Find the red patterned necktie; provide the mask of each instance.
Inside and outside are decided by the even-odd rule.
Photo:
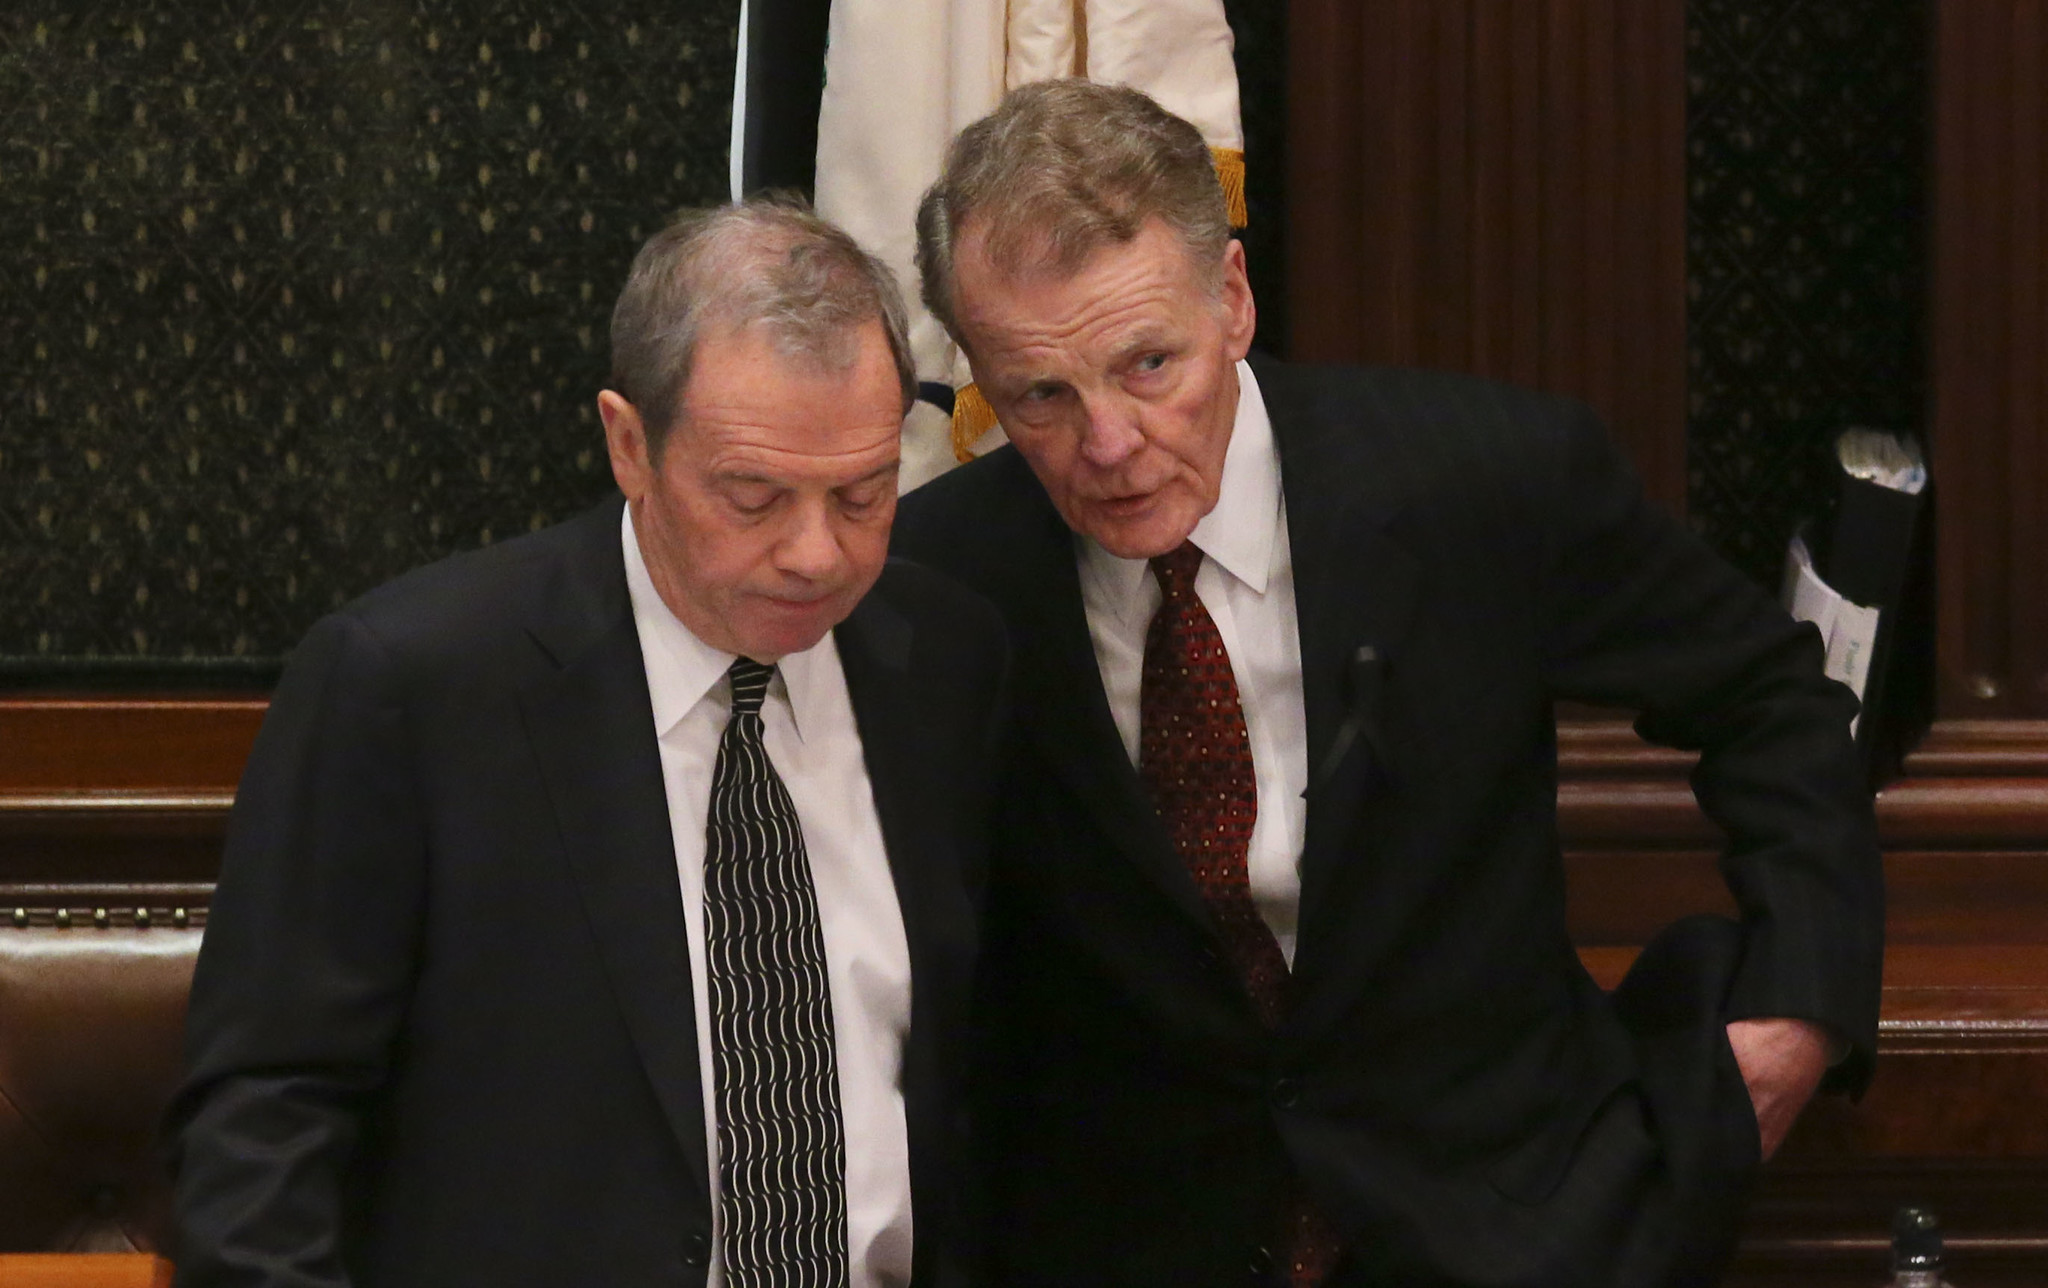
[[[1203,553],[1189,541],[1150,562],[1164,597],[1148,628],[1141,685],[1140,773],[1172,841],[1209,906],[1230,957],[1264,1023],[1276,1028],[1284,1016],[1289,971],[1279,948],[1252,900],[1248,877],[1248,849],[1257,813],[1256,785],[1247,731],[1231,664],[1214,621],[1193,590]]]
[[[1172,841],[1207,903],[1231,961],[1264,1024],[1277,1029],[1286,1012],[1289,972],[1280,948],[1253,901],[1248,878],[1248,848],[1257,814],[1257,792],[1247,729],[1230,661],[1214,620],[1195,593],[1194,581],[1203,553],[1189,541],[1150,561],[1164,598],[1146,633],[1141,690],[1140,774]],[[1336,1235],[1304,1200],[1291,1202],[1283,1233],[1292,1288],[1308,1288],[1326,1277],[1340,1250]]]

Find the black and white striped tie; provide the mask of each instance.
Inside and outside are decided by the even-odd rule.
[[[848,1283],[844,1142],[826,961],[816,898],[798,818],[789,794],[766,754],[760,708],[775,668],[741,657],[729,669],[733,702],[713,773],[706,840],[704,914],[716,1088],[725,1281],[734,1288],[841,1288]]]

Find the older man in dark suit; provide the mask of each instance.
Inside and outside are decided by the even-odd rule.
[[[1822,675],[1820,641],[1643,499],[1597,423],[1580,405],[1454,375],[1247,363],[1254,303],[1201,137],[1133,90],[1061,81],[1022,89],[957,139],[919,217],[924,297],[960,343],[1013,444],[910,495],[895,543],[994,599],[1012,631],[1019,716],[1004,796],[982,1000],[989,1038],[978,1105],[988,1132],[999,1270],[1009,1285],[1438,1284],[1571,1287],[1710,1283],[1725,1260],[1749,1179],[1829,1070],[1853,1088],[1872,1066],[1881,934],[1881,889],[1872,818],[1848,733],[1855,701]],[[1555,816],[1555,699],[1629,705],[1650,738],[1701,751],[1695,790],[1730,838],[1723,867],[1744,919],[1685,921],[1659,939],[1612,999],[1589,980],[1567,935]]]
[[[991,758],[1007,660],[999,622],[986,604],[926,571],[885,560],[896,489],[899,424],[914,390],[896,284],[843,234],[800,210],[755,203],[688,219],[643,247],[613,317],[614,384],[598,398],[620,499],[557,528],[431,566],[376,591],[317,625],[288,668],[243,781],[191,1005],[188,1081],[172,1113],[180,1225],[179,1284],[256,1286],[944,1285],[964,1273],[956,1079],[977,929]]]

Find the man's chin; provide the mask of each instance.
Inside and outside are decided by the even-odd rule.
[[[769,599],[759,600],[744,632],[742,654],[758,661],[766,662],[810,649],[843,620],[850,608],[839,596],[831,596],[822,600],[809,602]]]
[[[1119,516],[1101,508],[1091,513],[1083,532],[1112,555],[1128,559],[1148,559],[1171,552],[1187,539],[1198,519],[1161,513],[1155,508],[1132,516]]]

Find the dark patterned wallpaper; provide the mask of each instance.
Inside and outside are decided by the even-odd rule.
[[[1693,0],[1688,6],[1689,354],[1689,508],[1693,521],[1724,555],[1775,590],[1787,539],[1797,520],[1827,503],[1833,488],[1827,452],[1837,430],[1858,424],[1924,433],[1930,17],[1927,0]]]
[[[0,679],[264,679],[317,615],[403,569],[572,514],[611,486],[591,399],[604,380],[608,309],[637,243],[678,207],[723,197],[736,3],[533,4],[501,0],[307,0],[229,3],[10,0],[0,22],[0,354]]]
[[[566,516],[610,486],[589,398],[605,374],[605,317],[634,246],[677,207],[723,196],[734,20],[732,0],[570,6],[498,0],[13,1],[0,12],[0,238],[0,471],[0,680],[89,684],[115,679],[262,682],[315,615],[406,567]],[[1928,0],[1693,0],[1689,5],[1690,513],[1725,555],[1774,584],[1786,532],[1828,493],[1824,445],[1846,423],[1922,427]],[[1238,40],[1251,168],[1249,249],[1267,348],[1283,349],[1285,6],[1225,0]]]

